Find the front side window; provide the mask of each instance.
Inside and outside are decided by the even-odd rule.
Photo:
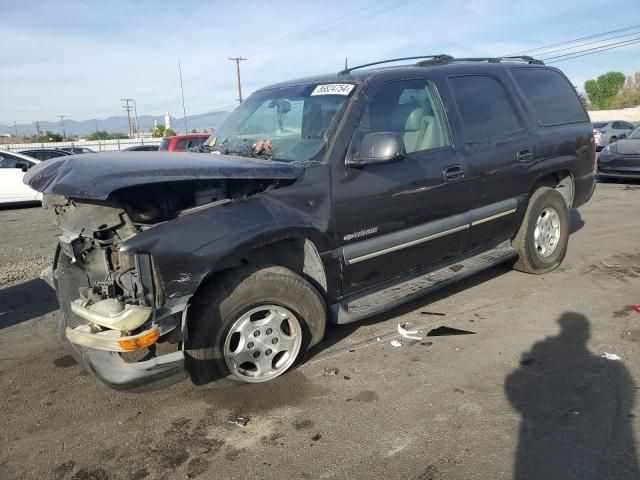
[[[511,70],[514,78],[533,109],[539,124],[543,126],[550,126],[590,121],[580,101],[574,88],[563,75],[554,70],[543,68],[520,68]]]
[[[435,87],[431,82],[421,79],[394,82],[384,85],[373,93],[360,119],[356,132],[356,142],[360,140],[368,133],[389,132],[397,133],[402,139],[407,154],[444,147],[451,145],[451,141],[445,115]]]
[[[449,84],[462,120],[465,138],[467,142],[473,142],[487,140],[514,132],[521,129],[520,122],[503,86],[494,77],[478,75],[449,77]]]
[[[5,154],[0,154],[0,168],[30,168],[34,164],[30,162],[21,158],[15,157],[11,155]]]
[[[253,145],[259,143],[268,147],[266,156],[273,160],[289,162],[305,162],[317,158],[327,143],[333,125],[338,122],[349,98],[354,94],[355,84],[311,84],[259,91],[240,104],[218,130],[204,142],[204,147],[213,152],[252,157],[256,153]]]

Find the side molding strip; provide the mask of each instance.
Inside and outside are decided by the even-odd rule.
[[[514,208],[509,210],[487,217],[477,220],[471,223],[471,226],[473,226],[481,224],[501,217],[511,214],[515,213],[517,209],[515,208]]]
[[[357,257],[353,258],[347,260],[347,264],[353,264],[388,253],[402,249],[431,240],[442,237],[446,235],[461,231],[469,228],[468,224],[440,232],[421,238],[408,242],[390,247]]]

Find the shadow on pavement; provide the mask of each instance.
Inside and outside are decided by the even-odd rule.
[[[29,320],[46,314],[58,309],[58,302],[54,291],[42,279],[34,279],[20,284],[0,289],[0,330]]]
[[[420,297],[410,302],[383,313],[359,321],[351,324],[339,325],[328,323],[326,330],[324,340],[307,352],[307,359],[310,359],[320,354],[325,350],[349,336],[356,330],[363,326],[383,322],[392,318],[401,316],[419,308],[424,308],[433,303],[450,296],[481,284],[511,271],[511,267],[507,264],[502,264],[480,272],[470,277],[433,292]],[[390,331],[395,333],[395,327],[394,325]]]
[[[574,312],[566,312],[559,318],[560,334],[536,343],[522,358],[520,367],[506,378],[505,388],[509,403],[522,415],[515,461],[514,480],[563,479],[590,480],[639,479],[640,475],[632,426],[634,394],[634,384],[623,363],[602,358],[589,352],[586,345],[590,335],[589,320],[584,316]]]
[[[570,235],[580,230],[585,224],[584,220],[583,220],[579,211],[575,209],[570,211]]]

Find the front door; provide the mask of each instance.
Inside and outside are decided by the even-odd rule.
[[[5,153],[0,153],[0,201],[9,202],[32,201],[37,199],[37,192],[23,183],[24,171],[32,166],[32,163],[18,157]]]
[[[332,188],[334,223],[338,243],[341,247],[344,293],[350,293],[442,261],[461,253],[465,249],[469,222],[467,214],[471,198],[464,171],[464,160],[453,147],[447,121],[435,85],[426,78],[393,82],[380,86],[370,95],[353,137],[348,155],[356,153],[363,137],[369,133],[390,131],[399,134],[405,145],[406,155],[396,162],[351,168],[346,167],[343,159],[334,172]]]

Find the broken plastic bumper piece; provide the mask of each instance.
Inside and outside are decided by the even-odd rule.
[[[86,301],[79,299],[71,302],[71,309],[74,314],[90,322],[105,328],[123,331],[131,331],[143,325],[149,318],[152,312],[152,308],[128,304],[123,304],[114,299],[107,299],[99,301],[89,305],[83,305]]]
[[[121,332],[116,330],[106,330],[98,332],[92,332],[88,325],[80,325],[74,328],[66,327],[65,334],[68,340],[75,345],[101,350],[115,352],[128,352],[138,350],[149,346],[155,343],[160,335],[159,328],[156,324],[150,329],[135,335],[129,336],[121,336]]]

